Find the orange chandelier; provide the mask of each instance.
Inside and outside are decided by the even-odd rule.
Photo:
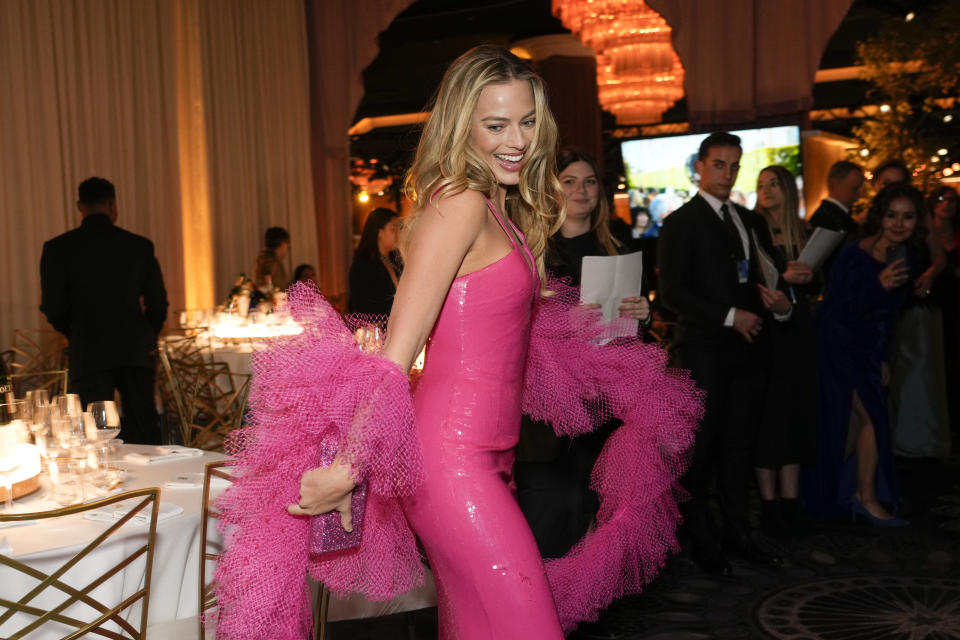
[[[664,112],[683,95],[684,69],[671,43],[671,28],[659,14],[651,9],[641,0],[552,0],[553,14],[584,43],[596,52],[599,101],[603,108],[612,113],[619,124],[643,124],[659,122]]]

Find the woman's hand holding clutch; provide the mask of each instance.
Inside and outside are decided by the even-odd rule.
[[[352,493],[356,483],[350,478],[350,466],[337,458],[328,467],[319,467],[303,472],[300,483],[300,498],[298,504],[288,505],[287,510],[291,515],[315,515],[337,510],[340,514],[342,526],[346,532],[352,531],[352,518],[351,507]]]

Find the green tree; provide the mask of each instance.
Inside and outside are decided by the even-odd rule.
[[[858,61],[864,68],[863,76],[871,85],[867,98],[882,108],[853,129],[870,153],[867,157],[856,157],[871,170],[888,158],[900,158],[917,172],[916,183],[926,188],[934,181],[950,156],[940,157],[936,152],[944,146],[945,116],[951,121],[960,83],[960,32],[956,26],[960,21],[960,3],[952,0],[928,3],[912,20],[892,20],[879,29],[873,36],[858,45]]]

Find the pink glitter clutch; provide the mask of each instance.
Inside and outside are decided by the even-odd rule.
[[[354,488],[351,501],[352,523],[352,532],[347,532],[342,525],[340,512],[336,511],[315,515],[311,517],[308,549],[311,554],[320,554],[351,549],[360,546],[366,500],[367,482],[362,482]],[[321,446],[320,461],[320,466],[326,467],[332,463],[336,455],[335,439],[326,438]]]

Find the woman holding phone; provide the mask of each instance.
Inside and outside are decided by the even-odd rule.
[[[916,248],[922,243],[924,204],[921,193],[907,184],[897,183],[883,188],[874,199],[863,227],[863,238],[842,251],[832,269],[830,283],[819,312],[818,344],[820,399],[819,465],[808,476],[804,495],[807,508],[816,515],[827,517],[846,515],[862,517],[877,527],[905,526],[908,522],[894,516],[898,502],[897,482],[894,474],[886,386],[889,380],[889,351],[891,326],[910,292],[911,268]]]

